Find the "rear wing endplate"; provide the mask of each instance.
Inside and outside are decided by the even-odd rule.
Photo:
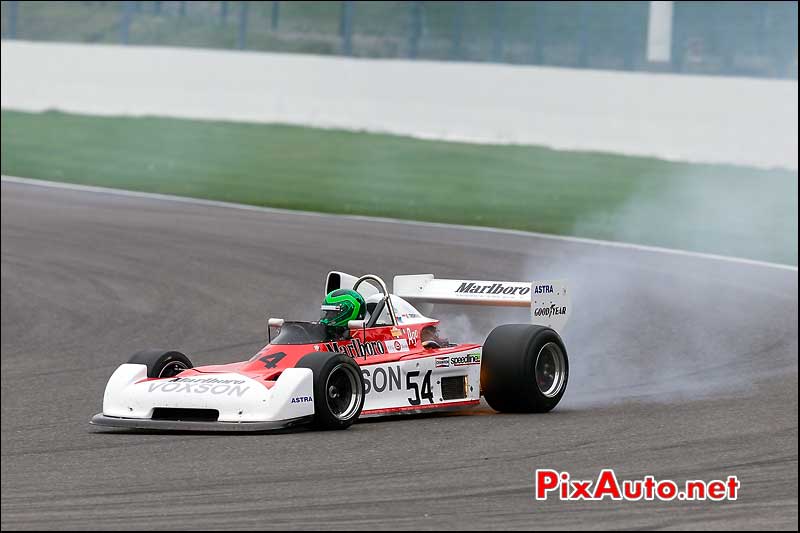
[[[571,309],[570,297],[565,280],[522,282],[437,279],[431,274],[394,276],[392,293],[413,303],[444,304],[458,304],[515,307],[530,307],[531,323],[550,327],[560,332],[566,323]]]

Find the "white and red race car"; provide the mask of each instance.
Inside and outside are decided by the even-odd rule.
[[[367,314],[365,320],[350,321],[347,328],[332,328],[319,323],[268,319],[269,343],[249,359],[236,363],[195,367],[186,356],[176,351],[141,351],[116,369],[106,385],[102,412],[91,419],[91,424],[114,427],[170,430],[235,431],[261,431],[310,423],[319,428],[345,429],[360,417],[468,408],[478,404],[482,395],[493,409],[504,412],[547,412],[554,408],[565,393],[569,372],[567,352],[558,331],[565,325],[571,305],[564,281],[514,282],[436,279],[431,274],[395,276],[391,294],[382,279],[371,274],[360,277],[333,271],[327,275],[326,293],[341,288],[357,290],[366,300]],[[439,337],[438,320],[427,317],[434,303],[529,307],[532,324],[511,324],[495,327],[483,344],[451,343]]]

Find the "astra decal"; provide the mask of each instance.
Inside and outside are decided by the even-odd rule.
[[[312,402],[314,398],[307,396],[301,396],[297,397],[292,398],[290,403],[294,404],[295,403],[299,403]]]
[[[462,282],[456,290],[456,293],[482,294],[499,295],[528,295],[531,291],[531,287],[526,284],[493,283],[489,284],[483,284],[472,282]]]

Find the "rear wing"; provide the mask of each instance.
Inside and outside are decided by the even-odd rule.
[[[394,276],[393,291],[396,295],[413,303],[442,304],[459,304],[513,307],[530,307],[531,323],[550,327],[560,332],[566,324],[571,307],[569,295],[565,280],[523,282],[436,279],[432,274]],[[429,310],[420,310],[427,314]]]

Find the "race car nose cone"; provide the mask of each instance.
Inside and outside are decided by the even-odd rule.
[[[141,420],[153,420],[155,414],[169,411],[174,415],[178,410],[183,417],[202,411],[207,414],[214,410],[214,423],[244,423],[294,421],[313,414],[313,374],[310,369],[300,368],[285,369],[277,381],[270,389],[261,381],[238,373],[208,373],[175,378],[147,379],[145,365],[125,364],[120,366],[109,381],[104,399],[102,423],[109,417],[134,420],[133,427],[143,427]],[[195,424],[188,424],[193,427],[200,427]]]

